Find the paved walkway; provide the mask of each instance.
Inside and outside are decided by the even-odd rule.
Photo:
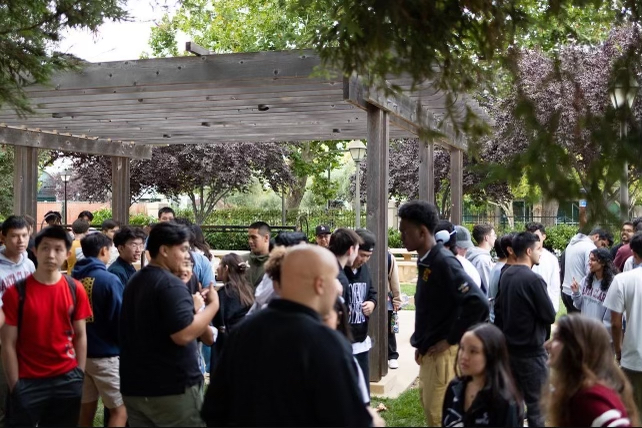
[[[419,367],[414,360],[414,353],[415,349],[410,345],[410,337],[414,331],[415,311],[401,310],[399,313],[399,327],[400,332],[396,335],[397,341],[397,349],[400,355],[398,360],[399,364],[399,368],[394,370],[389,369],[387,374],[382,380],[383,383],[389,381],[393,382],[391,388],[381,396],[389,398],[396,398],[408,388],[415,380],[418,376],[419,372]]]

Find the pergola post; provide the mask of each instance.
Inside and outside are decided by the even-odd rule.
[[[389,155],[389,120],[388,113],[378,107],[369,104],[367,111],[368,130],[367,145],[368,152],[367,157],[368,184],[367,189],[367,228],[376,235],[377,242],[369,264],[372,279],[378,292],[378,301],[369,326],[369,333],[373,340],[373,347],[370,353],[370,382],[377,382],[388,373],[387,357],[388,339],[386,298],[388,287],[386,261],[387,263],[388,233],[387,217],[388,197]]]
[[[418,141],[419,147],[419,156],[420,160],[419,167],[419,181],[418,185],[419,195],[419,199],[434,204],[434,143],[420,140]]]
[[[122,225],[129,224],[130,193],[130,160],[126,157],[111,157],[112,163],[112,217]]]
[[[14,214],[19,215],[29,215],[37,220],[37,199],[38,177],[38,149],[30,147],[14,146],[14,179],[13,183],[14,187],[13,210]]]
[[[463,218],[463,151],[459,149],[453,148],[450,151],[451,185],[451,213],[450,220],[455,225],[461,225]]]

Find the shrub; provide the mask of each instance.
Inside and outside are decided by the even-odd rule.
[[[574,225],[563,225],[563,224],[546,228],[547,235],[547,239],[545,243],[545,247],[560,252],[564,251],[570,240],[578,231],[578,226]]]
[[[100,228],[105,220],[112,219],[112,210],[108,208],[104,208],[91,213],[94,215],[93,222],[92,220],[91,224],[93,227]]]
[[[391,248],[403,248],[403,244],[402,244],[400,232],[395,228],[389,228],[388,231],[388,247]]]
[[[140,226],[146,226],[151,224],[157,222],[157,219],[155,217],[146,215],[147,214],[136,214],[132,216],[131,215],[129,221],[131,225]]]

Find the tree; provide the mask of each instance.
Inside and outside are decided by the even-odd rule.
[[[419,195],[419,155],[418,146],[419,142],[415,139],[406,139],[393,142],[390,146],[389,181],[389,191],[391,195],[399,199],[417,199]],[[476,167],[475,161],[466,156],[464,158],[463,191],[478,203],[485,202],[499,206],[506,212],[507,216],[511,215],[513,196],[510,188],[505,180],[495,182],[490,185],[485,184],[485,170]],[[448,150],[436,145],[434,149],[434,163],[435,201],[442,217],[447,218],[450,213],[450,155]],[[365,197],[368,182],[366,162],[361,163],[361,173],[360,177],[362,197]]]
[[[522,178],[514,175],[514,171],[524,171],[529,182],[540,187],[547,202],[572,199],[587,198],[589,218],[594,222],[611,222],[608,207],[617,197],[621,172],[625,161],[630,162],[629,181],[633,184],[637,179],[641,161],[638,123],[641,115],[640,102],[633,106],[633,120],[627,116],[630,127],[629,137],[623,140],[618,137],[617,125],[623,118],[620,112],[614,110],[609,99],[609,88],[613,81],[613,69],[628,83],[629,72],[636,76],[641,67],[637,28],[623,27],[612,32],[606,42],[594,47],[573,45],[562,47],[556,58],[552,58],[539,51],[526,51],[517,57],[516,88],[510,96],[497,102],[496,132],[490,143],[495,163],[503,166],[490,175],[490,179],[505,179],[514,184]]]
[[[233,191],[246,192],[254,177],[276,189],[287,187],[293,181],[289,167],[283,158],[289,154],[284,146],[274,143],[253,144],[249,143],[232,144],[219,143],[215,144],[170,145],[153,149],[152,160],[131,161],[131,193],[133,202],[148,192],[154,190],[175,199],[187,194],[191,202],[196,222],[200,224],[210,215],[220,200]],[[107,157],[71,154],[76,175],[81,181],[82,196],[94,200],[107,200],[111,191],[111,160]]]
[[[52,72],[73,68],[78,63],[74,57],[54,51],[51,47],[62,38],[63,32],[70,28],[84,28],[94,31],[106,20],[114,19],[118,20],[126,18],[126,12],[122,9],[120,0],[6,0],[0,8],[0,104],[12,106],[19,115],[33,112],[24,93],[23,87],[34,84],[46,84]]]

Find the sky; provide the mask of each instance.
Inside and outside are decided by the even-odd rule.
[[[128,22],[108,22],[102,25],[95,34],[88,31],[72,30],[68,31],[57,50],[72,54],[89,62],[116,61],[139,59],[142,52],[149,51],[148,42],[152,26],[161,19],[166,11],[173,12],[177,7],[178,0],[129,0],[126,7],[131,17]]]

